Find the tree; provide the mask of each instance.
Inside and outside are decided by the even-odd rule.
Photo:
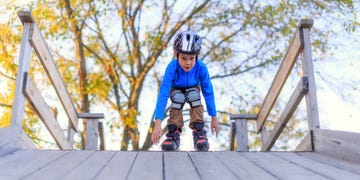
[[[122,135],[121,150],[127,150],[130,142],[134,150],[141,149],[145,150],[151,147],[150,136],[154,125],[150,116],[148,130],[144,144],[140,148],[139,139],[139,118],[141,111],[141,99],[145,84],[150,83],[159,85],[163,71],[162,66],[167,62],[171,55],[172,40],[175,34],[182,30],[191,29],[199,32],[204,38],[202,51],[200,55],[201,59],[208,64],[213,79],[229,80],[259,69],[275,67],[281,59],[288,43],[300,19],[308,17],[316,19],[322,17],[324,21],[330,23],[339,20],[338,14],[356,13],[352,1],[338,1],[334,2],[326,1],[282,1],[278,3],[274,3],[263,1],[215,1],[205,0],[192,2],[135,0],[131,1],[73,1],[63,0],[59,2],[47,0],[38,0],[29,8],[34,10],[34,14],[37,19],[41,19],[41,28],[51,42],[71,42],[67,48],[64,44],[63,49],[74,49],[70,55],[61,50],[57,51],[59,58],[58,63],[62,72],[70,76],[64,80],[71,87],[75,87],[77,93],[72,95],[78,104],[78,108],[85,112],[89,110],[91,104],[103,104],[117,112],[117,120],[121,122]],[[315,26],[312,31],[314,35],[313,46],[316,52],[326,52],[326,37],[332,32],[328,29],[322,29]],[[353,30],[356,25],[352,18],[343,22],[348,30]],[[76,62],[78,72],[65,72]],[[236,94],[238,90],[220,89],[216,91]],[[259,98],[255,98],[249,101],[250,105],[259,103]],[[242,110],[247,109],[237,102],[232,105]],[[264,86],[269,86],[271,82],[266,82]],[[116,122],[112,120],[111,125],[115,126]]]

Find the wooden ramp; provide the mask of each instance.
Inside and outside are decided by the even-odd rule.
[[[130,151],[67,151],[45,150],[19,150],[12,152],[0,151],[0,179],[115,179],[156,180],[165,179],[185,179],[189,180],[200,179],[213,180],[250,179],[320,179],[360,179],[360,164],[350,162],[332,158],[315,152],[200,152],[178,152]]]

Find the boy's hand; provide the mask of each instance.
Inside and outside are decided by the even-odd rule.
[[[153,130],[153,132],[151,138],[152,141],[155,145],[159,143],[160,138],[162,134],[161,121],[162,120],[158,119],[155,122],[155,126]]]
[[[220,131],[219,122],[218,124],[217,118],[218,117],[215,116],[211,117],[211,131],[213,134],[215,130],[216,134],[216,136],[217,138]]]

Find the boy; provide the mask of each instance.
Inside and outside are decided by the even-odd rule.
[[[172,102],[170,113],[170,117],[168,120],[166,139],[161,146],[162,150],[167,151],[173,151],[178,150],[180,143],[180,136],[181,130],[184,124],[182,114],[182,108],[186,102],[190,104],[190,122],[189,126],[193,131],[194,149],[201,151],[206,151],[210,148],[204,127],[203,111],[203,106],[200,99],[200,89],[206,102],[208,113],[211,118],[211,130],[216,132],[216,138],[220,130],[216,115],[216,110],[213,89],[207,68],[203,62],[198,57],[201,47],[201,37],[195,33],[190,31],[186,31],[176,35],[173,47],[176,58],[171,61],[168,65],[165,72],[160,89],[157,101],[155,113],[155,127],[151,138],[154,144],[158,144],[162,133],[161,122],[164,117],[164,113],[169,96]]]

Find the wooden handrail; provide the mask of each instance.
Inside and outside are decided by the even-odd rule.
[[[47,45],[30,11],[19,11],[18,15],[24,27],[21,50],[20,48],[18,75],[17,74],[14,105],[11,121],[14,127],[11,128],[14,135],[16,141],[21,141],[21,136],[23,132],[21,125],[23,115],[25,100],[28,100],[56,142],[60,149],[67,150],[72,149],[73,132],[78,130],[78,119],[83,118],[88,119],[88,124],[87,129],[89,129],[90,133],[87,137],[87,141],[91,141],[86,145],[88,150],[92,150],[97,149],[97,141],[99,132],[98,125],[98,120],[104,118],[104,113],[79,113],[77,112],[59,71],[55,63]],[[33,48],[54,88],[61,103],[69,119],[68,134],[68,138],[65,137],[59,124],[55,118],[50,108],[37,88],[33,80],[28,75],[30,59],[32,48]],[[18,148],[19,143],[15,142],[11,146]],[[104,149],[104,143],[102,143],[102,149]],[[101,141],[105,140],[102,136]],[[103,128],[101,134],[103,137]]]
[[[267,94],[258,114],[256,115],[252,115],[249,117],[256,117],[257,125],[257,132],[261,133],[262,143],[263,143],[262,150],[265,151],[269,151],[277,139],[296,109],[298,105],[304,96],[306,97],[307,111],[310,131],[319,127],[318,110],[317,103],[316,90],[312,62],[309,31],[313,24],[313,19],[302,19],[293,37],[289,47],[284,57]],[[303,72],[305,77],[302,77],[280,117],[280,119],[272,130],[269,136],[265,125],[267,118],[275,103],[300,53],[301,53],[302,57]],[[230,119],[237,120],[247,120],[249,115],[234,115],[230,115]],[[301,146],[306,148],[310,145],[303,143],[308,143],[308,135]],[[247,134],[247,129],[245,126],[243,130],[242,134]],[[238,127],[235,131],[239,132]]]
[[[87,128],[86,135],[86,139],[85,150],[92,150],[97,149],[98,145],[98,140],[100,136],[100,149],[103,150],[105,149],[104,135],[102,122],[99,122],[99,119],[103,119],[104,118],[104,114],[102,113],[78,113],[78,118],[86,119],[86,124]]]
[[[76,110],[73,104],[66,87],[51,54],[47,45],[38,28],[32,15],[30,11],[21,11],[17,14],[23,23],[28,22],[33,22],[34,24],[31,35],[29,40],[37,55],[40,61],[44,68],[44,69],[52,83],[59,98],[72,124],[72,126],[77,132],[78,122]]]
[[[72,148],[66,139],[66,138],[63,133],[60,126],[54,117],[49,106],[47,104],[33,82],[30,77],[26,75],[25,78],[24,93],[27,98],[34,109],[42,120],[59,147],[63,150],[68,150],[72,149]]]
[[[298,105],[304,96],[308,91],[308,78],[306,77],[302,77],[290,98],[281,115],[280,116],[279,120],[276,124],[274,128],[272,130],[269,139],[268,138],[266,142],[263,142],[262,151],[269,151],[272,147],[279,136],[292,116]]]
[[[295,63],[300,52],[302,48],[301,43],[299,30],[297,30],[293,38],[289,48],[278,70],[277,74],[276,74],[271,86],[260,109],[257,121],[257,128],[258,132],[260,132],[262,127],[264,124],[271,110],[277,99],[286,80],[290,73],[292,68]]]

